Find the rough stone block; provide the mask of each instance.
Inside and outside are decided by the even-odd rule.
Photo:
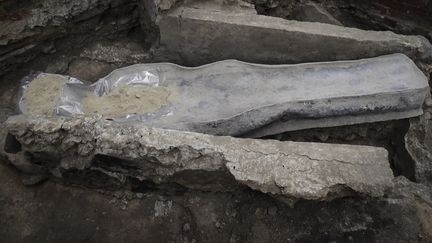
[[[424,38],[420,36],[406,36],[384,31],[367,31],[326,24],[285,20],[280,18],[258,15],[250,12],[240,11],[236,12],[216,10],[208,7],[191,7],[184,5],[158,17],[157,23],[160,28],[161,53],[167,53],[169,60],[189,65],[200,65],[226,59],[236,59],[249,62],[272,64],[344,60],[364,58],[396,53],[403,53],[416,60],[432,60],[432,48],[430,43]]]
[[[409,154],[413,160],[412,165],[414,168],[410,168],[414,174],[414,178],[416,182],[421,183],[427,185],[432,188],[432,128],[431,109],[430,106],[424,116],[410,120],[410,127],[409,131],[405,135],[405,146]],[[408,165],[411,165],[409,162]]]
[[[298,198],[313,200],[326,200],[346,195],[353,192],[375,197],[382,196],[387,188],[392,186],[393,175],[388,162],[386,150],[382,148],[346,145],[286,142],[234,138],[152,128],[148,128],[141,124],[122,124],[92,117],[71,119],[61,118],[35,118],[20,115],[10,117],[6,123],[9,132],[21,143],[22,151],[9,157],[12,163],[36,163],[43,166],[59,177],[67,178],[72,172],[75,176],[80,174],[89,175],[88,171],[96,171],[105,175],[104,184],[114,181],[121,184],[128,178],[132,177],[139,180],[150,180],[155,183],[174,182],[187,187],[200,188],[201,181],[211,178],[221,184],[219,188],[229,188],[232,184],[241,183],[263,192],[289,199]],[[90,182],[98,179],[94,177],[86,177],[81,181]]]

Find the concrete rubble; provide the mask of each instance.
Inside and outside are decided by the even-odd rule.
[[[186,4],[173,9],[169,12],[160,14],[157,21],[160,31],[160,53],[167,53],[171,61],[192,65],[198,65],[226,59],[236,59],[249,62],[260,63],[296,63],[316,61],[328,61],[356,59],[396,53],[403,53],[415,60],[432,60],[432,47],[425,37],[419,36],[406,36],[384,31],[368,31],[327,24],[286,20],[280,18],[258,15],[251,11],[233,8],[221,11],[206,2],[190,6]]]
[[[96,118],[37,118],[20,115],[10,117],[5,124],[9,132],[21,144],[15,149],[9,149],[8,157],[11,163],[22,169],[37,167],[41,171],[48,171],[58,177],[67,178],[67,174],[72,171],[84,172],[94,170],[102,172],[109,178],[118,182],[124,182],[129,176],[141,180],[149,180],[159,184],[174,182],[185,187],[200,188],[200,181],[207,178],[219,178],[211,183],[220,183],[219,188],[226,190],[240,183],[259,191],[289,199],[327,200],[354,194],[376,197],[383,196],[386,190],[392,186],[393,175],[388,163],[387,151],[382,148],[359,146],[253,140],[176,131],[148,128],[140,124],[121,124]],[[34,173],[38,170],[31,169],[26,173]]]

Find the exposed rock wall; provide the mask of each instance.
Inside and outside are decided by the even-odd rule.
[[[134,1],[108,0],[100,0],[92,1],[88,0],[68,1],[43,0],[37,2],[33,1],[29,1],[22,6],[8,5],[6,4],[0,12],[0,76],[11,70],[27,63],[36,58],[59,51],[59,42],[65,42],[68,44],[62,48],[68,48],[70,52],[75,51],[86,44],[99,38],[115,38],[115,36],[124,35],[134,27],[139,25],[137,8]]]
[[[431,114],[429,110],[427,110],[425,115],[419,118],[411,119],[411,127],[406,135],[405,139],[406,143],[406,147],[409,153],[416,162],[415,165],[415,178],[418,182],[426,184],[430,186],[432,185],[432,133]]]

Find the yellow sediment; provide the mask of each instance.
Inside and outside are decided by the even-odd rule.
[[[40,75],[29,84],[29,87],[24,90],[22,101],[25,105],[27,114],[33,115],[37,115],[52,116],[55,114],[55,108],[58,101],[61,95],[62,89],[68,78],[57,75],[51,75]]]
[[[135,85],[133,86],[122,86],[116,88],[107,94],[99,97],[89,93],[83,101],[84,112],[87,114],[99,114],[108,118],[117,118],[124,117],[129,114],[143,114],[157,111],[159,109],[177,99],[178,95],[174,86],[165,87],[159,86],[156,87],[140,85]]]

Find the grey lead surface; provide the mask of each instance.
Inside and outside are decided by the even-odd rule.
[[[135,65],[116,70],[95,84],[112,84],[105,87],[108,91],[113,84],[121,82],[125,83],[146,80],[146,84],[175,87],[178,93],[176,100],[164,106],[155,112],[146,114],[132,114],[125,121],[138,120],[149,126],[205,133],[216,135],[227,135],[257,137],[295,130],[318,127],[327,127],[407,118],[422,115],[422,105],[429,88],[427,79],[411,60],[402,53],[374,58],[348,61],[300,64],[296,65],[260,65],[228,60],[193,68],[188,68],[168,63],[144,64]],[[81,88],[69,84],[66,91],[71,94],[79,92]]]

